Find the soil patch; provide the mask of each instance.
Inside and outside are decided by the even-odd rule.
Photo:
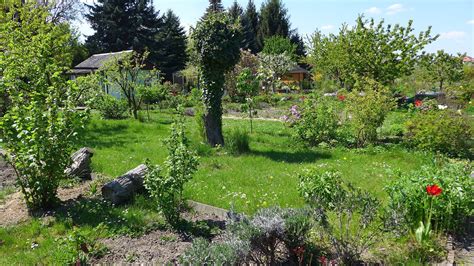
[[[177,265],[179,258],[192,244],[193,237],[188,234],[190,232],[184,232],[156,230],[140,237],[136,238],[125,236],[121,236],[109,239],[104,239],[99,242],[103,244],[107,247],[108,251],[106,255],[92,262],[92,264],[121,265],[129,263],[145,265],[163,265],[168,264]],[[211,226],[217,226],[221,227],[226,223],[220,217],[213,215],[197,213],[187,213],[183,215],[186,220],[199,223],[205,223]],[[217,235],[211,236],[212,242],[221,241],[221,237]]]
[[[24,221],[27,221],[30,217],[27,207],[24,201],[23,196],[20,191],[7,196],[3,204],[0,204],[0,226],[3,227],[14,225]],[[58,198],[63,202],[65,202],[79,198],[89,189],[89,182],[84,182],[79,185],[72,188],[62,188],[58,189]],[[39,217],[46,216],[50,216],[52,213],[39,213],[34,215]]]
[[[13,186],[15,183],[16,176],[14,171],[12,167],[4,161],[4,160],[0,155],[0,189]],[[1,149],[0,152],[1,154]]]

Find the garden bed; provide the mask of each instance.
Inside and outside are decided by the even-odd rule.
[[[1,156],[0,157],[0,189],[13,186],[15,184],[15,180],[16,176],[12,167],[5,162]]]

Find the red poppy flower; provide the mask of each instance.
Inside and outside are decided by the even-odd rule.
[[[428,195],[433,196],[439,196],[442,192],[442,190],[439,186],[435,185],[429,185],[426,187],[426,191]]]
[[[344,101],[346,98],[346,96],[342,95],[338,95],[338,99],[341,101]]]
[[[415,100],[415,106],[417,107],[421,107],[423,104],[424,103],[420,100]]]

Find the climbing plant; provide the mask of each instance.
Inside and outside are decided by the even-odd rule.
[[[224,91],[225,73],[231,70],[238,61],[240,57],[241,31],[240,26],[231,19],[227,14],[219,12],[212,12],[200,20],[192,33],[192,40],[194,57],[200,69],[201,75],[201,85],[203,92],[203,99],[205,107],[205,112],[203,117],[206,131],[207,141],[211,146],[224,145],[224,140],[222,132],[222,98]]]

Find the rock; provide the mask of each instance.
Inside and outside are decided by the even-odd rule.
[[[71,177],[76,177],[80,178],[84,180],[90,180],[92,171],[90,166],[91,164],[91,158],[93,155],[93,151],[89,148],[82,148],[76,152],[71,156],[72,162],[71,166],[68,167],[65,171],[66,174]]]
[[[135,194],[140,192],[144,190],[143,180],[148,170],[147,166],[142,164],[114,180],[106,184],[102,188],[102,197],[110,201],[115,204],[120,204],[129,201]]]

